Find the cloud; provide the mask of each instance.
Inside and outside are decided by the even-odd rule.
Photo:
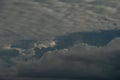
[[[118,10],[118,6],[114,7],[111,5],[110,4],[120,3],[118,2],[120,1],[100,1],[100,3],[107,3],[104,5],[98,5],[93,4],[94,2],[98,4],[99,0],[95,1],[97,0],[82,0],[78,1],[78,0],[75,1],[71,0],[73,2],[77,2],[75,3],[71,3],[70,1],[52,0],[51,1],[45,0],[44,1],[38,0],[21,0],[23,1],[15,0],[10,0],[12,1],[6,0],[8,1],[3,1],[5,5],[1,5],[5,8],[1,8],[1,13],[0,11],[1,17],[0,16],[1,22],[1,24],[0,22],[1,28],[1,32],[0,32],[3,39],[11,40],[32,39],[48,39],[57,35],[59,35],[66,34],[71,32],[90,31],[105,29],[108,29],[119,28],[119,20],[118,16],[119,12]],[[47,38],[49,34],[49,36],[51,37]]]
[[[95,46],[91,46],[87,44],[83,43],[75,44],[73,46],[66,49],[57,50],[51,51],[46,52],[40,59],[35,59],[30,56],[23,56],[19,54],[24,53],[29,53],[33,54],[36,52],[32,49],[35,48],[34,42],[35,43],[36,43],[38,48],[39,44],[44,43],[44,41],[49,41],[56,37],[54,36],[59,36],[74,32],[95,31],[115,29],[120,29],[119,24],[120,26],[119,19],[119,0],[108,0],[110,1],[98,0],[62,0],[1,0],[0,3],[0,51],[0,55],[4,56],[5,55],[13,54],[14,57],[8,58],[8,61],[12,61],[10,63],[5,60],[6,59],[0,58],[0,64],[3,66],[0,66],[0,75],[2,76],[3,80],[8,78],[4,78],[7,76],[11,79],[21,79],[23,80],[27,78],[32,80],[33,78],[47,80],[73,80],[88,79],[97,80],[101,79],[103,80],[108,79],[112,79],[116,80],[119,79],[120,70],[119,59],[120,47],[119,49],[120,39],[118,38],[113,40],[108,44],[105,46],[99,47]],[[24,40],[33,40],[33,42],[26,41],[29,42],[23,46],[24,44]],[[22,41],[23,39],[23,42],[19,42]],[[15,57],[14,55],[15,52]],[[27,59],[30,58],[29,60]]]
[[[91,46],[84,44],[77,44],[72,47],[68,49],[68,51],[61,50],[57,50],[52,52],[48,52],[43,55],[44,56],[39,59],[41,60],[31,60],[27,61],[21,60],[22,61],[17,60],[13,60],[16,62],[16,66],[13,67],[16,67],[16,72],[15,76],[17,77],[30,78],[36,78],[40,79],[42,78],[55,79],[55,78],[59,80],[60,78],[61,80],[68,79],[78,80],[80,79],[84,80],[87,79],[96,80],[101,79],[105,80],[107,79],[111,80],[113,79],[118,80],[119,78],[119,70],[120,72],[119,66],[120,68],[119,61],[120,61],[119,58],[120,48],[117,46],[119,46],[120,38],[117,38],[112,41],[106,46],[102,47]]]
[[[103,80],[107,79],[112,80],[112,79],[116,80],[119,79],[119,72],[120,68],[119,61],[120,54],[119,56],[120,50],[120,45],[119,47],[120,42],[120,38],[116,38],[113,40],[105,46],[98,47],[96,46],[91,46],[87,44],[84,43],[74,44],[75,45],[66,49],[57,50],[51,51],[46,52],[40,59],[34,59],[32,58],[28,60],[23,56],[18,55],[18,56],[10,58],[11,62],[10,63],[1,58],[0,61],[1,66],[0,71],[2,72],[0,75],[2,76],[3,80],[6,79],[6,80],[9,78],[10,79],[27,79],[29,80],[29,78],[34,79],[43,79],[47,80],[51,79],[56,80],[78,80],[80,79],[85,80],[89,79],[94,80],[103,79]],[[4,54],[5,56],[6,52],[10,52],[12,50],[4,50]],[[8,74],[8,78],[5,78],[4,76],[7,76]],[[9,54],[14,53],[12,52],[10,53],[6,53]]]

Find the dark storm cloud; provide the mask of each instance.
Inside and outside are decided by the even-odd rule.
[[[119,57],[120,57],[119,52],[120,54],[120,48],[119,43],[120,45],[120,39],[118,38],[117,38],[113,40],[105,46],[99,47],[95,46],[91,46],[83,43],[75,44],[73,45],[75,46],[65,49],[57,50],[53,51],[49,51],[43,55],[40,59],[32,60],[27,60],[23,58],[12,58],[12,60],[14,64],[11,65],[11,68],[8,68],[9,66],[5,68],[3,68],[1,67],[2,70],[0,70],[4,76],[8,75],[13,74],[13,79],[15,79],[15,77],[19,80],[19,77],[23,79],[29,78],[36,79],[41,79],[48,78],[45,80],[53,79],[57,80],[61,79],[62,80],[66,79],[70,80],[71,79],[75,80],[79,79],[86,80],[100,80],[100,79],[104,80],[108,79],[109,80],[113,80],[111,79],[117,80],[119,79],[120,69],[119,61],[120,61]],[[1,57],[0,63],[5,63]],[[0,64],[3,65],[8,65],[6,64]],[[9,65],[12,63],[8,64]],[[7,80],[6,77],[5,79]],[[9,54],[8,52],[7,54]]]
[[[40,60],[31,61],[23,62],[17,62],[17,71],[18,71],[16,75],[17,77],[30,78],[39,78],[37,79],[46,78],[52,78],[57,80],[61,79],[71,79],[75,80],[79,79],[86,80],[100,80],[100,79],[104,80],[108,79],[109,80],[118,80],[120,77],[119,78],[120,71],[120,67],[119,63],[120,59],[119,60],[120,54],[119,56],[120,51],[119,47],[120,39],[118,38],[109,43],[108,45],[103,47],[89,46],[85,44],[77,44],[73,47],[69,48],[68,51],[64,51],[64,50],[49,52],[44,55]]]

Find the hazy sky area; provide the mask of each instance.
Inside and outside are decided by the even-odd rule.
[[[0,0],[0,80],[120,80],[120,21],[120,0]]]

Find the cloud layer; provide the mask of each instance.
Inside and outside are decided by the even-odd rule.
[[[119,63],[120,59],[119,60],[120,54],[120,40],[119,36],[114,35],[115,37],[107,44],[103,46],[90,45],[84,42],[73,43],[72,46],[66,48],[58,49],[57,48],[51,51],[43,51],[44,53],[40,58],[36,58],[35,54],[37,50],[45,49],[50,48],[56,46],[53,40],[55,40],[57,36],[63,36],[78,32],[79,33],[87,31],[92,33],[93,31],[98,32],[102,30],[120,29],[119,25],[120,15],[119,17],[120,9],[120,1],[118,0],[62,0],[0,0],[0,73],[0,80],[10,80],[8,79],[17,80],[120,80],[120,67]],[[53,41],[53,46],[49,43]],[[110,37],[113,35],[108,35]],[[86,39],[89,41],[89,38]],[[59,45],[63,45],[62,43]]]
[[[66,1],[60,0],[50,0],[52,1],[44,0],[20,0],[22,1],[17,0],[13,0],[9,1],[10,0],[4,0],[6,1],[1,1],[3,5],[2,5],[0,13],[1,17],[0,16],[1,24],[0,22],[1,28],[1,37],[3,37],[3,39],[7,39],[10,40],[14,38],[15,40],[28,39],[38,39],[45,38],[45,40],[48,36],[47,35],[51,36],[48,39],[55,36],[55,35],[59,35],[69,33],[71,32],[90,31],[96,30],[107,29],[119,28],[119,0],[114,0],[116,1],[111,0],[107,1],[101,0],[75,0],[77,1],[69,0],[64,0]]]
[[[47,80],[52,79],[59,80],[80,80],[78,79],[87,80],[97,80],[101,79],[106,80],[106,79],[110,80],[115,79],[113,80],[117,80],[119,79],[120,69],[119,61],[120,54],[119,56],[120,50],[120,45],[119,47],[120,42],[120,38],[115,38],[117,39],[112,40],[109,44],[103,47],[90,46],[82,43],[76,44],[72,47],[65,49],[60,50],[50,51],[46,53],[39,59],[32,59],[26,60],[25,56],[21,56],[17,55],[16,57],[14,56],[12,56],[9,62],[6,61],[1,58],[0,62],[4,67],[4,69],[1,65],[0,71],[2,72],[0,75],[2,75],[2,77],[6,79],[7,78],[3,77],[8,75],[9,78],[15,79],[17,78],[18,80],[22,78],[23,79],[27,79],[31,78],[31,80],[34,79],[43,79]]]

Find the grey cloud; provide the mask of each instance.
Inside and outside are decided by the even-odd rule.
[[[65,79],[81,79],[85,80],[90,79],[96,80],[101,79],[106,80],[104,79],[109,79],[109,80],[113,79],[117,80],[118,77],[119,79],[119,55],[120,51],[118,47],[118,49],[116,49],[114,43],[118,43],[115,41],[120,41],[120,39],[115,39],[113,42],[109,43],[114,45],[114,47],[112,46],[99,47],[93,46],[84,45],[82,44],[76,45],[72,48],[71,48],[66,52],[64,52],[64,50],[49,52],[44,55],[40,60],[30,61],[18,63],[17,70],[18,71],[16,75],[20,77],[24,77],[39,78],[56,78],[59,80],[59,78]],[[118,46],[117,44],[115,45]]]
[[[16,0],[12,0],[10,1],[8,0],[3,3],[8,5],[4,5],[3,4],[4,8],[2,8],[0,13],[2,16],[0,17],[1,21],[0,26],[1,24],[1,33],[4,39],[10,40],[14,38],[15,40],[28,39],[38,39],[45,38],[49,37],[47,35],[51,36],[48,38],[50,38],[57,35],[65,34],[69,32],[84,31],[88,30],[90,31],[104,29],[108,29],[119,28],[119,20],[118,16],[119,10],[118,12],[118,7],[116,8],[111,7],[111,5],[95,5],[89,2],[94,2],[94,0],[81,0],[77,2],[79,3],[73,3],[63,2],[59,0],[52,0],[50,1],[46,0],[42,1],[40,0],[36,1],[32,0],[21,0],[23,1]],[[106,3],[111,4],[112,4],[112,1],[106,1]],[[117,0],[113,2],[116,3],[120,3]],[[104,1],[101,1],[101,3],[104,3]],[[111,13],[111,12],[115,12],[116,13]],[[98,0],[97,0],[98,2],[100,1]],[[7,27],[2,27],[5,26]],[[6,33],[6,38],[5,36]],[[8,15],[9,13],[9,17]],[[4,16],[4,20],[3,18]]]
[[[74,46],[67,49],[57,50],[45,53],[40,59],[36,59],[32,60],[33,59],[27,60],[25,60],[23,56],[23,58],[19,56],[15,58],[16,57],[12,57],[11,60],[12,60],[14,64],[8,63],[7,63],[1,59],[1,64],[4,65],[4,68],[1,67],[0,71],[2,72],[3,78],[7,80],[4,76],[9,75],[11,77],[14,79],[18,79],[18,80],[22,78],[22,79],[31,78],[31,80],[34,79],[44,79],[48,80],[51,79],[60,80],[58,79],[65,80],[63,79],[71,80],[69,79],[77,80],[81,79],[86,80],[90,79],[94,80],[103,79],[103,80],[107,79],[112,80],[112,79],[117,80],[119,79],[119,67],[120,67],[119,63],[120,59],[119,61],[120,54],[119,56],[120,50],[120,45],[119,47],[120,39],[120,38],[117,38],[113,40],[107,45],[102,47],[90,46],[84,43],[76,44]],[[6,68],[5,66],[6,64]],[[10,77],[9,79],[11,79]]]
[[[1,66],[2,71],[0,71],[4,73],[4,75],[10,75],[11,70],[14,71],[14,76],[17,77],[21,77],[28,78],[26,77],[37,78],[54,78],[58,79],[60,78],[65,79],[63,78],[70,79],[97,79],[120,78],[118,77],[119,75],[119,55],[120,49],[119,45],[120,41],[120,38],[115,38],[117,39],[112,40],[108,45],[100,47],[92,46],[83,43],[77,44],[74,45],[74,46],[67,49],[56,50],[54,51],[49,51],[43,55],[40,59],[36,59],[32,60],[32,58],[28,60],[24,59],[24,56],[23,58],[18,55],[15,59],[15,57],[11,57],[12,63],[14,63],[15,64],[7,63],[5,62],[7,61],[2,61],[3,59],[1,58],[1,62],[0,62],[4,67],[5,65],[7,66],[3,69]],[[10,50],[3,50],[4,52],[3,56],[4,54],[5,56],[7,51],[9,52],[13,49],[11,48]],[[11,53],[8,53],[7,54],[9,57],[12,56]],[[12,66],[10,68],[6,67],[8,66]],[[6,72],[6,68],[7,70],[9,73]],[[2,64],[5,63],[7,64]],[[14,53],[13,51],[12,53]],[[97,77],[99,78],[96,78]]]
[[[33,49],[34,47],[33,42],[29,44],[22,45],[20,45],[25,43],[19,42],[22,40],[35,40],[35,43],[39,44],[39,41],[44,40],[51,40],[56,36],[62,35],[74,32],[93,31],[105,30],[114,29],[120,29],[119,24],[120,26],[119,19],[119,8],[120,8],[119,4],[120,0],[73,0],[37,0],[0,0],[0,52],[3,53],[1,57],[10,52],[10,54],[15,52],[20,54],[20,52],[24,52],[29,53],[29,52],[34,53]],[[22,80],[26,79],[31,80],[35,79],[50,80],[75,80],[79,79],[88,80],[92,79],[93,80],[98,80],[111,79],[117,80],[119,79],[120,69],[119,70],[120,65],[119,64],[120,50],[119,46],[120,42],[119,38],[118,38],[109,43],[107,46],[101,47],[91,46],[83,43],[81,44],[76,44],[72,47],[65,49],[50,51],[46,52],[40,59],[34,59],[30,57],[32,56],[25,56],[17,55],[15,54],[16,57],[12,57],[9,59],[13,62],[12,63],[8,63],[2,58],[0,58],[0,64],[3,66],[0,66],[0,74],[2,79],[0,80],[10,80],[8,79]],[[9,79],[4,77],[9,76],[10,76]],[[32,59],[25,59],[29,57]]]

